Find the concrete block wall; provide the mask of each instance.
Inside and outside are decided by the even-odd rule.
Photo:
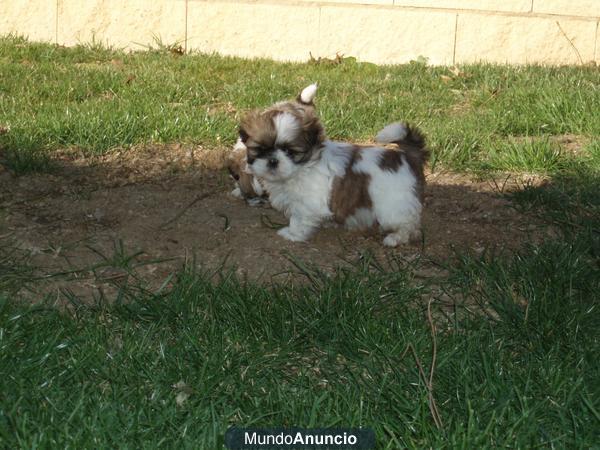
[[[168,44],[179,42],[185,48],[245,57],[266,57],[278,60],[307,61],[310,56],[332,58],[338,53],[365,61],[383,64],[403,63],[425,56],[431,64],[444,65],[481,61],[518,64],[535,63],[554,65],[600,63],[600,0],[126,0],[0,0],[0,34],[15,33],[26,35],[31,39],[70,45],[94,40],[129,49],[142,49],[156,39]]]

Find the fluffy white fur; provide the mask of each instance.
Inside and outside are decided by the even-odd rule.
[[[288,113],[283,113],[276,116],[274,120],[274,124],[277,131],[277,137],[276,144],[282,145],[293,139],[298,133],[301,126],[297,121],[294,116]]]
[[[290,219],[289,225],[278,232],[282,237],[292,241],[306,241],[322,222],[332,219],[333,215],[329,205],[334,178],[344,176],[352,154],[350,144],[326,140],[319,157],[303,165],[296,165],[281,151],[275,152],[279,161],[276,173],[266,167],[266,160],[258,160],[252,167],[253,173],[262,179],[269,194],[272,207],[282,211]],[[419,231],[422,206],[415,192],[416,178],[405,161],[396,172],[380,169],[379,162],[385,149],[379,147],[362,149],[360,159],[352,168],[353,172],[368,174],[371,178],[368,188],[373,207],[359,209],[345,221],[346,228],[365,228],[377,223],[388,233],[383,242],[387,246],[394,246],[406,242]],[[405,128],[397,124],[392,128],[386,130],[386,141],[391,142],[404,138],[407,132]],[[282,130],[282,134],[286,135],[289,130]]]
[[[310,104],[312,103],[316,95],[318,87],[316,83],[310,85],[303,89],[300,95],[300,99],[303,103]]]
[[[393,123],[388,125],[378,132],[375,138],[376,141],[380,143],[391,143],[396,141],[401,140],[407,137],[407,130],[404,124],[400,123]]]

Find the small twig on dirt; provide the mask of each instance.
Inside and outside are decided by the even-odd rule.
[[[193,206],[197,202],[207,198],[215,193],[215,191],[211,191],[198,195],[177,214],[171,219],[159,226],[159,230],[164,230],[166,227],[174,222],[184,215],[187,210]]]
[[[269,216],[265,214],[261,214],[261,221],[262,225],[268,228],[273,229],[280,229],[286,226],[285,224],[281,224],[279,223],[273,222]]]
[[[503,194],[507,183],[511,176],[509,173],[500,187],[497,182],[495,177],[491,179],[497,192],[501,194]]]
[[[187,268],[188,267],[189,267],[190,258],[189,256],[188,249],[189,248],[185,247],[184,252],[184,262],[183,266]]]
[[[218,214],[218,217],[223,218],[225,222],[222,230],[223,231],[225,232],[230,230],[231,228],[230,221],[228,216],[224,214]]]
[[[585,64],[584,63],[580,53],[574,44],[572,40],[568,37],[566,33],[561,26],[558,20],[556,23],[563,36],[567,39],[571,46],[574,50],[578,58],[581,65]]]

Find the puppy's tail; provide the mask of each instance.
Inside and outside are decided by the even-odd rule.
[[[429,152],[426,147],[425,137],[419,129],[412,127],[405,123],[397,122],[388,125],[378,132],[375,138],[376,142],[384,144],[396,144],[410,157],[419,160],[423,163],[429,158]]]
[[[316,95],[318,87],[317,83],[313,83],[302,90],[296,99],[298,103],[306,106],[310,106],[314,107],[314,99]]]

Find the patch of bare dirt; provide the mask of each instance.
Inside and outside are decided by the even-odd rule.
[[[285,217],[270,208],[253,208],[229,195],[233,185],[222,168],[226,150],[176,146],[146,147],[95,158],[85,158],[69,152],[62,153],[56,172],[15,177],[6,171],[0,171],[0,237],[8,239],[27,252],[42,277],[60,273],[61,277],[49,277],[43,291],[63,292],[66,288],[78,295],[87,295],[141,278],[157,289],[182,263],[193,261],[207,268],[216,268],[222,265],[236,267],[239,275],[265,282],[285,280],[295,270],[290,255],[328,270],[357,258],[368,251],[383,259],[390,254],[412,259],[443,261],[457,249],[479,253],[488,247],[515,248],[532,239],[542,239],[552,231],[532,217],[518,212],[498,192],[515,188],[509,179],[499,182],[475,181],[464,175],[445,173],[429,174],[423,221],[424,241],[389,250],[381,245],[382,235],[350,232],[336,228],[323,228],[308,243],[291,243],[277,236],[272,224],[285,224]]]

